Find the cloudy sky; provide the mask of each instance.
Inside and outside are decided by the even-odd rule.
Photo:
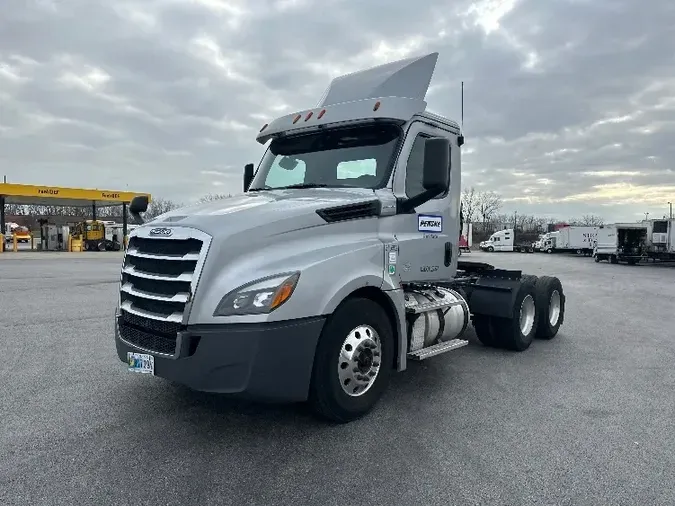
[[[127,0],[3,0],[0,15],[0,168],[10,182],[144,191],[186,203],[208,192],[239,192],[243,164],[258,160],[264,149],[253,140],[258,129],[271,118],[315,105],[332,76],[404,57],[440,51],[440,58],[428,98],[430,110],[459,120],[461,80],[465,82],[465,134],[463,186],[499,191],[505,198],[505,210],[565,217],[594,213],[613,221],[662,216],[675,198],[675,3],[671,0],[424,0]]]

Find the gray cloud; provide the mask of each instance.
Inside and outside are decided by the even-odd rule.
[[[314,105],[333,75],[410,55],[439,50],[440,58],[428,100],[433,111],[459,119],[459,81],[465,81],[465,145],[463,185],[496,190],[506,198],[506,211],[533,212],[564,217],[598,212],[610,220],[634,220],[648,212],[660,216],[675,197],[675,50],[675,5],[665,0],[652,0],[648,10],[633,0],[494,1],[414,2],[374,0],[359,3],[345,0],[193,0],[6,0],[0,18],[0,158],[10,180],[18,182],[137,189],[184,202],[208,192],[239,192],[242,164],[259,159],[263,149],[253,140],[257,128],[274,116]]]

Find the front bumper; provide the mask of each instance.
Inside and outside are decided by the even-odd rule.
[[[175,356],[171,356],[150,352],[155,358],[155,375],[186,386],[197,391],[233,394],[244,397],[267,401],[299,402],[307,400],[316,346],[325,321],[322,317],[270,324],[252,324],[202,325],[189,327],[178,333]],[[116,314],[115,331],[115,340],[118,356],[121,361],[127,363],[127,352],[150,353],[122,339],[120,335],[120,316]]]

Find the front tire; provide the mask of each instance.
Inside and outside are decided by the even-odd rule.
[[[318,343],[312,374],[309,396],[310,405],[316,414],[333,422],[346,423],[363,417],[375,406],[387,386],[394,365],[394,337],[391,323],[385,310],[377,303],[370,299],[358,297],[345,300],[327,320]]]

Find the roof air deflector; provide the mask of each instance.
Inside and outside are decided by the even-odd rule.
[[[409,58],[385,64],[335,78],[325,92],[317,107],[322,107],[347,102],[372,98],[391,97],[409,98],[422,101],[425,99],[438,58],[438,53],[434,52],[424,56]]]

